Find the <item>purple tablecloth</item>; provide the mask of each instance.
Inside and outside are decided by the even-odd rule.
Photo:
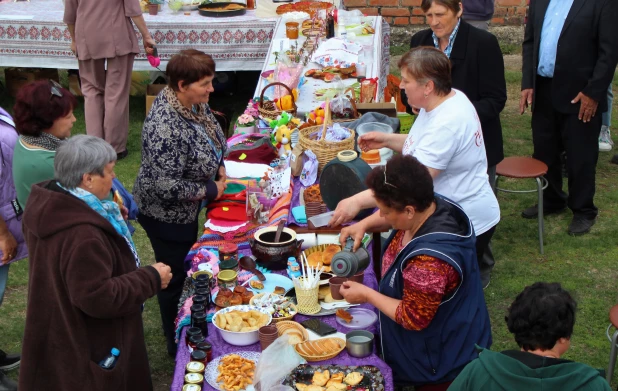
[[[379,368],[384,378],[386,391],[393,391],[393,381],[391,368],[382,360],[378,356],[374,344],[374,352],[371,356],[360,359],[349,356],[345,349],[336,357],[332,359],[318,362],[314,365],[327,365],[331,364],[352,366],[363,365],[372,365]],[[213,358],[238,351],[253,351],[260,352],[261,350],[259,342],[255,344],[247,346],[236,346],[230,345],[223,340],[213,324],[209,323],[208,327],[209,333],[207,340],[212,344],[213,350]],[[178,346],[174,376],[171,388],[172,391],[181,391],[184,383],[185,366],[189,361],[190,355],[185,342],[184,344],[186,328],[182,330],[180,342]],[[377,280],[373,268],[372,262],[365,272],[364,284],[373,289],[377,289]],[[352,331],[336,322],[335,315],[331,315],[318,318],[336,328],[340,332],[345,333]],[[367,330],[379,336],[379,326],[377,322]],[[302,322],[310,317],[298,314],[293,321]],[[365,304],[360,307],[369,308],[377,313],[377,309],[369,304]],[[202,389],[209,391],[216,390],[206,383]]]

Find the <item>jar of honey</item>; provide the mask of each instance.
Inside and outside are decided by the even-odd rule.
[[[187,373],[184,378],[186,386],[187,385],[194,385],[203,386],[204,378],[202,374],[196,373]]]
[[[217,277],[218,283],[219,288],[221,289],[225,288],[233,291],[237,284],[237,272],[233,270],[223,270],[219,272]],[[194,301],[195,304],[195,298]]]
[[[203,388],[199,385],[195,384],[185,384],[182,389],[182,391],[201,391],[202,389]]]
[[[205,364],[201,362],[194,361],[190,361],[186,366],[186,374],[191,373],[203,373],[205,369]]]

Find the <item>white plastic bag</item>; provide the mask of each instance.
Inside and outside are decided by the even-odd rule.
[[[294,391],[293,388],[281,385],[282,380],[295,369],[299,365],[307,362],[295,351],[293,346],[288,343],[288,335],[284,335],[276,339],[267,349],[263,351],[258,362],[254,378],[254,386],[256,391]]]

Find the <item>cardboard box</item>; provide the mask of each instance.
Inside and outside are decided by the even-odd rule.
[[[383,114],[389,117],[396,118],[397,116],[397,111],[395,103],[356,103],[357,111],[362,114],[369,112],[375,112]]]
[[[164,88],[168,85],[165,84],[149,84],[146,89],[146,114],[147,116],[153,103],[156,97],[159,93]]]
[[[20,88],[32,82],[39,80],[47,80],[51,79],[59,82],[59,74],[57,69],[35,68],[5,68],[5,77],[6,87],[11,97],[15,97]]]

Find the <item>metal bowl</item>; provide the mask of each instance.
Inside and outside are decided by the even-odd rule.
[[[368,331],[362,330],[356,330],[358,331],[353,331],[346,334],[346,347],[349,354],[351,356],[359,358],[363,358],[368,356],[372,354],[373,350],[374,335]]]

